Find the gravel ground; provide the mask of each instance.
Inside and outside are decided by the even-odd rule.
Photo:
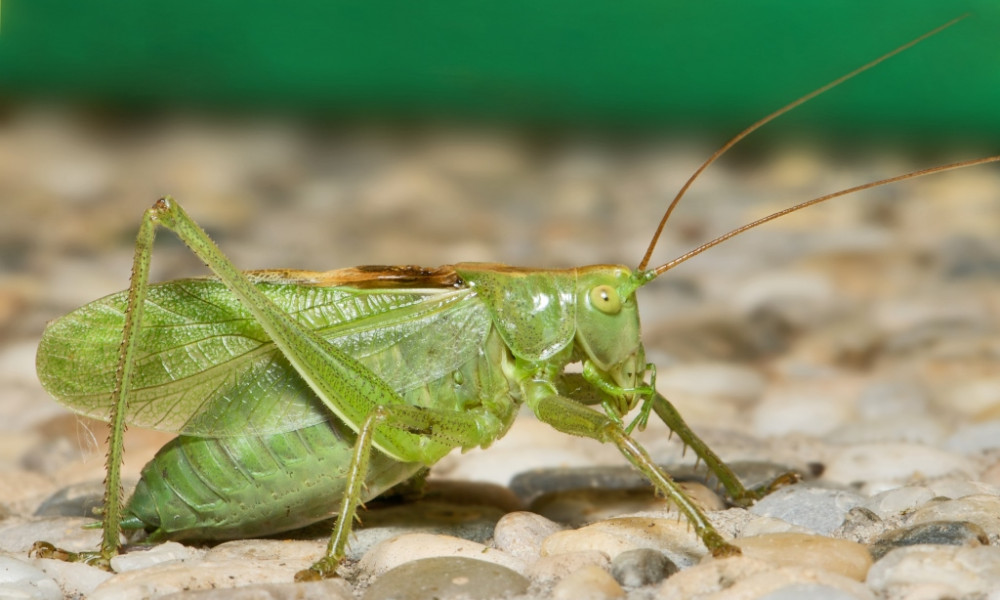
[[[1000,170],[986,166],[871,191],[788,217],[701,255],[639,292],[648,357],[659,366],[658,385],[706,441],[750,481],[790,468],[807,476],[749,509],[729,508],[656,423],[638,436],[656,460],[682,476],[721,531],[744,549],[742,559],[712,560],[670,506],[643,489],[613,448],[560,435],[525,414],[495,447],[441,460],[422,501],[371,506],[354,543],[344,580],[293,588],[290,577],[322,552],[324,528],[286,539],[227,542],[212,548],[171,543],[122,556],[114,578],[89,567],[27,558],[27,548],[38,538],[77,548],[96,544],[96,532],[78,529],[103,475],[102,425],[72,416],[44,393],[34,375],[33,356],[44,322],[127,285],[134,237],[142,211],[163,193],[173,194],[240,267],[326,269],[363,264],[442,264],[470,260],[557,267],[606,262],[636,264],[667,201],[711,147],[652,138],[554,137],[452,128],[319,127],[276,120],[207,120],[186,116],[123,120],[100,114],[35,108],[8,112],[0,130],[0,431],[0,591],[22,597],[156,597],[179,593],[241,597],[421,597],[433,588],[440,597],[492,597],[506,593],[542,597],[791,598],[892,598],[983,597],[1000,586],[1000,321]],[[969,155],[968,148],[930,158],[854,148],[846,156],[803,145],[747,151],[705,174],[669,226],[656,254],[664,261],[719,233],[811,196]],[[157,241],[152,278],[159,280],[204,273],[199,262],[167,233]],[[125,473],[131,479],[170,435],[130,430]]]

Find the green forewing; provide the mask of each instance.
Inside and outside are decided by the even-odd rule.
[[[327,420],[332,416],[255,321],[222,283],[207,279],[174,281],[149,287],[138,342],[135,382],[130,396],[127,422],[137,426],[200,436],[215,436],[281,433]],[[383,378],[399,394],[443,377],[477,356],[491,325],[485,306],[467,289],[363,290],[341,287],[316,287],[282,283],[258,283],[260,290],[281,308]],[[51,394],[73,410],[98,419],[107,420],[123,325],[126,294],[122,292],[93,302],[49,324],[39,347],[37,364],[40,381]]]

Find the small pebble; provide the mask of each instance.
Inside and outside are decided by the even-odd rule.
[[[77,562],[69,562],[53,559],[36,559],[33,564],[54,579],[67,596],[89,597],[97,587],[113,576],[110,572],[93,566]]]
[[[123,573],[152,567],[157,565],[196,560],[204,556],[207,552],[189,546],[185,546],[177,542],[166,542],[150,547],[141,548],[118,555],[111,559],[112,569],[117,573]]]
[[[938,521],[970,522],[980,527],[991,537],[1000,536],[1000,497],[988,495],[975,495],[958,499],[930,503],[915,511],[907,521],[912,524],[919,524]]]
[[[749,509],[753,514],[778,518],[820,534],[827,534],[841,526],[848,511],[865,500],[862,496],[847,491],[799,485],[782,488],[762,499]]]
[[[912,510],[930,501],[936,494],[929,488],[922,486],[905,486],[884,491],[872,496],[861,505],[869,509],[884,519]]]
[[[782,519],[774,517],[752,515],[752,517],[739,531],[740,537],[750,537],[767,534],[776,533],[786,533],[790,532],[799,533],[811,533],[810,529],[790,523]]]
[[[510,569],[495,563],[457,556],[418,559],[396,567],[384,573],[365,591],[364,600],[423,600],[434,598],[439,600],[466,599],[472,600],[496,598],[526,593],[529,585],[528,579]]]
[[[244,539],[223,542],[205,551],[203,560],[207,563],[232,561],[255,562],[262,564],[268,564],[264,561],[279,561],[283,563],[294,563],[306,568],[323,556],[326,550],[327,540],[323,539],[316,540],[278,539]]]
[[[722,593],[736,582],[748,579],[755,574],[773,570],[773,566],[761,560],[742,556],[718,560],[707,560],[695,565],[683,569],[666,580],[658,587],[657,600],[686,600],[708,598],[715,594]]]
[[[691,565],[708,552],[693,532],[689,524],[678,515],[677,519],[664,518],[622,517],[599,522],[574,530],[561,531],[548,537],[542,545],[542,556],[585,550],[597,550],[603,552],[613,560],[624,551],[640,548],[651,548],[662,552],[679,566]]]
[[[7,598],[21,598],[33,600],[58,600],[63,597],[63,593],[56,581],[44,572],[24,561],[5,556],[0,556],[0,597]]]
[[[93,480],[67,486],[62,488],[42,502],[33,514],[37,517],[82,517],[94,519],[96,514],[95,510],[103,507],[104,484]]]
[[[886,532],[868,546],[874,560],[878,561],[889,552],[900,547],[923,544],[966,546],[989,545],[989,539],[985,531],[980,527],[970,522],[938,521],[932,521]]]
[[[870,589],[886,597],[902,598],[909,597],[908,592],[919,584],[933,584],[938,590],[938,598],[953,597],[969,597],[1000,589],[1000,548],[989,546],[970,547],[943,545],[917,545],[897,548],[888,553],[869,570],[866,582]]]
[[[734,542],[740,547],[745,556],[781,566],[798,566],[824,570],[862,582],[872,563],[872,557],[864,545],[846,540],[815,535],[796,533],[776,533],[752,537],[740,538]]]
[[[566,552],[549,556],[542,556],[528,566],[525,574],[534,581],[545,582],[557,581],[586,566],[596,566],[606,570],[611,568],[611,561],[605,553],[595,550],[586,550],[575,552]]]
[[[679,572],[663,582],[658,589],[657,600],[696,600],[721,599],[730,600],[757,599],[797,584],[818,585],[842,591],[859,600],[874,600],[874,596],[861,582],[824,570],[790,566],[780,567],[758,559],[742,556],[718,560],[708,560]]]
[[[625,551],[616,556],[611,566],[611,574],[618,583],[627,587],[637,587],[657,583],[677,572],[679,568],[661,552],[646,548]]]
[[[370,576],[377,576],[406,563],[419,559],[445,557],[471,558],[480,561],[491,562],[518,572],[524,572],[526,567],[524,561],[502,551],[491,548],[479,543],[451,536],[420,533],[400,535],[383,541],[376,545],[361,558],[358,567],[364,573]]]
[[[603,569],[594,565],[587,565],[568,575],[557,583],[549,596],[555,600],[600,600],[625,597],[625,592],[610,574]]]
[[[886,530],[886,524],[876,513],[862,506],[856,506],[849,511],[840,527],[832,533],[832,537],[866,544]]]
[[[563,529],[563,526],[535,513],[520,511],[506,514],[498,522],[494,530],[493,543],[496,548],[524,561],[537,560],[541,555],[541,547],[545,538]]]
[[[1000,496],[1000,487],[979,481],[963,479],[951,476],[937,479],[927,482],[926,485],[933,492],[936,497],[942,497],[952,499],[958,499],[970,496],[980,495],[993,496]]]

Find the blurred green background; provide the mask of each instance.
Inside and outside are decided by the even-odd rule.
[[[441,118],[561,127],[640,128],[732,131],[792,99],[967,11],[973,17],[814,103],[820,105],[786,119],[785,132],[819,127],[827,134],[915,135],[924,138],[996,138],[1000,133],[1000,8],[996,0],[928,1],[912,0],[809,2],[786,0],[699,2],[652,0],[612,2],[310,0],[282,3],[247,0],[202,2],[73,2],[65,0],[7,0],[0,25],[0,93],[7,99],[62,98],[118,108],[185,106],[233,109],[275,109],[336,119],[378,118],[409,119]]]

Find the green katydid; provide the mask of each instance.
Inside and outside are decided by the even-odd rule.
[[[664,224],[694,179],[732,145],[768,121],[946,27],[953,21],[793,102],[744,130],[701,166],[669,205],[637,270],[610,264],[552,271],[465,262],[427,270],[419,267],[362,267],[324,272],[238,270],[175,201],[164,197],[145,212],[139,232],[129,290],[93,302],[48,325],[37,358],[39,378],[50,393],[73,410],[111,422],[100,552],[70,554],[39,541],[35,553],[107,565],[119,549],[121,530],[149,530],[151,539],[226,539],[279,533],[337,515],[326,555],[296,579],[332,576],[343,558],[358,504],[421,472],[455,448],[487,447],[509,429],[522,403],[558,431],[614,444],[660,493],[671,499],[715,557],[739,552],[630,435],[655,413],[708,465],[735,504],[746,506],[791,477],[785,476],[759,489],[746,489],[729,468],[691,430],[671,404],[655,390],[655,367],[645,362],[635,292],[671,268],[744,231],[816,203],[878,185],[1000,159],[996,156],[905,174],[809,200],[735,229],[659,267],[646,269]],[[156,227],[172,229],[217,276],[149,285],[148,273]],[[132,498],[125,505],[119,483],[125,423],[181,433],[148,464]],[[582,376],[563,373],[571,362],[583,363]]]

